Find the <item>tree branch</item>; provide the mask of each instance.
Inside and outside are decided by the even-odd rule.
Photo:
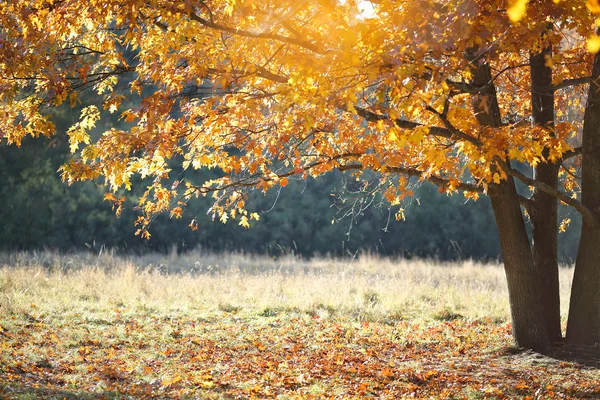
[[[563,161],[568,159],[574,157],[578,156],[582,154],[582,147],[576,147],[578,148],[573,148],[573,150],[568,151],[564,153],[563,152],[562,159]]]
[[[209,28],[239,36],[251,38],[264,39],[269,39],[278,41],[299,46],[306,49],[317,53],[321,53],[320,49],[315,45],[305,40],[295,38],[273,33],[255,33],[237,28],[234,28],[216,23],[205,19],[194,13],[189,13],[189,18]]]
[[[576,78],[570,79],[566,79],[552,86],[551,90],[555,91],[558,90],[569,87],[574,86],[590,83],[591,79],[591,76],[587,76],[585,77]]]
[[[281,75],[276,74],[270,71],[263,67],[259,66],[255,66],[256,71],[255,72],[256,75],[262,78],[276,82],[281,83],[288,83],[289,79],[288,77]]]
[[[444,124],[447,130],[452,133],[452,135],[468,142],[479,148],[482,144],[477,139],[461,131],[455,127],[451,124],[447,117],[447,113],[449,104],[450,103],[446,102],[444,107],[444,111],[440,113],[432,107],[427,106],[427,110],[437,115]]]
[[[595,219],[591,211],[579,201],[570,197],[565,193],[558,190],[546,184],[530,178],[518,171],[511,168],[509,164],[502,160],[497,160],[507,174],[512,176],[531,187],[534,187],[544,192],[573,207],[582,214],[583,218],[588,222],[593,223]],[[430,111],[434,112],[448,125],[446,128],[436,127],[430,127],[430,133],[436,136],[447,138],[457,137],[473,144],[479,147],[480,143],[477,139],[467,135],[452,126],[444,115],[436,110],[432,109]],[[377,114],[359,107],[355,107],[357,114],[369,121],[374,122],[380,120],[390,119],[385,115]],[[400,168],[388,167],[389,171],[400,173],[410,176],[417,176],[422,177],[421,171]],[[408,129],[413,129],[423,125],[414,122],[401,120],[393,120],[400,127]],[[459,189],[463,190],[483,193],[485,191],[479,185],[463,184]],[[441,178],[433,176],[425,179],[439,186],[445,187],[449,182]],[[531,199],[519,195],[519,202],[526,208],[530,206]],[[565,153],[564,159],[580,154],[582,149],[577,148],[572,151]]]
[[[445,188],[449,187],[451,183],[450,180],[435,176],[430,176],[426,178],[423,177],[424,172],[413,168],[383,166],[387,171],[411,177],[417,177],[428,181],[440,187]],[[484,189],[482,186],[465,182],[460,182],[455,185],[456,189],[469,192],[484,193]],[[351,163],[353,164],[341,165],[336,167],[339,171],[358,170],[364,169],[363,165],[359,163]]]
[[[435,136],[451,139],[457,135],[446,128],[435,126],[429,126],[414,122],[400,119],[392,120],[398,127],[405,129],[414,129],[420,127],[426,127],[429,129],[429,133]],[[356,114],[369,122],[376,122],[382,120],[391,120],[388,115],[374,113],[361,107],[355,106]],[[472,139],[475,140],[477,139],[466,136],[471,139],[467,139],[459,135],[458,138],[468,140]],[[345,111],[348,111],[346,107],[342,106],[337,106]]]
[[[596,220],[591,210],[586,207],[579,201],[570,197],[565,193],[549,185],[531,178],[530,178],[519,171],[512,168],[508,163],[501,161],[501,166],[506,173],[516,178],[525,184],[555,197],[562,202],[571,206],[581,213],[582,216],[585,221],[591,224],[591,226],[595,226]]]
[[[465,82],[451,81],[453,80],[447,79],[446,78],[446,83],[450,86],[457,90],[461,93],[467,93],[471,94],[479,92],[478,91],[478,89],[473,88],[469,83]]]

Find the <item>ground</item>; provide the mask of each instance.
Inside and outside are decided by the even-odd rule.
[[[55,399],[202,398],[434,398],[600,398],[600,349],[557,346],[545,355],[516,349],[512,345],[505,290],[500,266],[465,262],[451,265],[419,261],[393,261],[366,256],[356,260],[319,259],[308,262],[292,258],[277,260],[237,256],[187,255],[123,260],[113,257],[38,255],[4,255],[0,272],[0,396],[12,399],[51,398]],[[563,289],[566,294],[571,271],[563,269]]]

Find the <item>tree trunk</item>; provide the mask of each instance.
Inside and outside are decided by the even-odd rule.
[[[504,266],[507,279],[514,338],[517,346],[538,350],[546,348],[550,343],[543,312],[538,275],[533,262],[532,255],[515,185],[512,176],[498,184],[490,185],[488,192],[492,205],[498,229]]]
[[[491,184],[488,191],[497,224],[504,266],[507,279],[514,337],[517,346],[540,350],[548,346],[550,341],[546,327],[541,298],[541,290],[534,266],[531,250],[520,205],[519,198],[513,178],[509,176],[499,184]],[[499,127],[501,123],[501,117],[494,85],[489,64],[478,60],[472,70],[473,74],[472,87],[477,90],[477,94],[473,96],[472,103],[479,124],[483,127]]]
[[[592,73],[592,81],[589,88],[584,120],[582,147],[582,204],[592,211],[595,217],[595,221],[583,220],[581,235],[572,287],[567,334],[567,341],[580,344],[591,344],[600,343],[600,226],[599,222],[600,206],[600,52],[595,56]]]
[[[546,328],[551,342],[557,342],[562,340],[560,321],[560,301],[558,259],[558,207],[557,198],[535,189],[528,209],[532,226],[532,250],[534,267],[538,277],[541,288],[541,298]],[[540,53],[530,55],[532,106],[532,115],[534,124],[548,130],[553,136],[554,128],[554,93],[552,89],[552,69],[546,65],[546,57],[552,55],[552,48],[546,48]],[[534,178],[554,188],[558,188],[558,180],[559,164],[546,162],[538,164],[534,169]],[[547,151],[543,154],[547,157]]]

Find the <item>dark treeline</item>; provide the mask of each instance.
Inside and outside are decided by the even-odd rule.
[[[331,173],[323,178],[302,183],[292,183],[280,191],[264,195],[258,191],[250,199],[250,208],[260,213],[261,219],[248,230],[238,226],[235,221],[224,225],[206,213],[212,201],[201,198],[191,202],[182,219],[178,220],[164,216],[157,218],[151,229],[152,237],[147,241],[135,236],[135,199],[144,189],[144,182],[138,183],[131,193],[127,193],[128,203],[121,217],[116,219],[109,204],[102,200],[107,189],[100,183],[78,183],[69,187],[61,181],[57,170],[70,156],[66,135],[60,134],[50,139],[27,139],[20,148],[5,146],[0,147],[0,249],[6,251],[48,248],[63,251],[108,248],[131,253],[149,251],[169,252],[175,247],[180,251],[199,247],[220,251],[239,250],[277,255],[291,252],[308,257],[319,254],[348,255],[362,249],[373,251],[386,255],[432,257],[444,260],[468,258],[483,259],[496,259],[500,257],[497,234],[488,198],[483,197],[476,202],[466,200],[460,195],[447,197],[428,184],[416,187],[414,196],[403,205],[406,220],[397,222],[394,216],[397,210],[376,198],[362,196],[351,177],[338,173]],[[568,215],[573,221],[567,231],[560,236],[562,262],[571,262],[576,253],[580,223],[576,215]],[[59,132],[65,130],[76,116],[70,111],[64,111],[55,118]],[[188,225],[194,217],[200,229],[192,231]],[[198,175],[196,171],[188,171],[182,177]],[[360,202],[373,203],[363,211]],[[355,213],[349,212],[355,204]]]

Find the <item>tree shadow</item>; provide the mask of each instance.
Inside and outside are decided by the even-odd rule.
[[[541,363],[566,362],[580,365],[581,367],[593,369],[600,369],[600,346],[596,345],[579,345],[562,343],[549,347],[542,351],[538,352],[521,348],[511,347],[504,350],[505,355],[510,356],[517,356],[522,359],[531,361],[533,363]]]
[[[596,372],[600,372],[600,346],[579,345],[560,343],[538,352],[521,348],[511,347],[503,349],[502,355],[508,358],[522,369],[531,366],[543,367],[550,374],[552,370],[563,379],[569,375],[564,372],[566,366],[570,371],[577,370],[588,370],[595,376]],[[588,386],[580,387],[574,386],[566,388],[569,398],[594,399],[600,399],[600,389],[594,384]]]
[[[587,368],[600,369],[600,345],[592,345],[561,344],[559,345],[550,347],[540,354],[542,354],[556,360],[563,362],[575,363]]]

